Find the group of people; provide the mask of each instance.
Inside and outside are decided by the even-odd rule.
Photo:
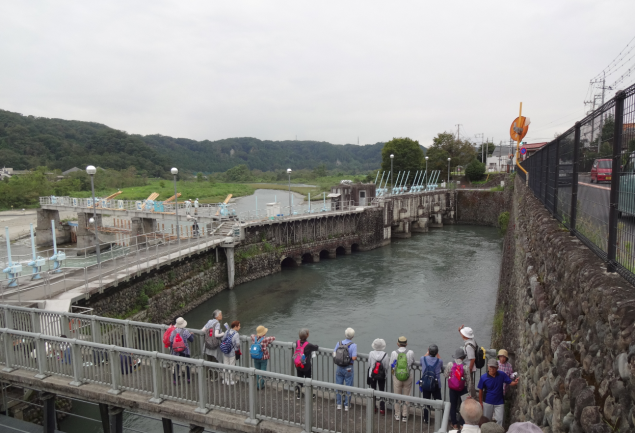
[[[453,428],[458,428],[463,424],[457,417],[458,409],[469,401],[476,403],[478,388],[478,402],[483,416],[502,426],[504,415],[504,398],[510,387],[518,384],[519,379],[513,371],[507,351],[500,350],[496,359],[488,359],[487,372],[476,379],[477,368],[483,367],[485,359],[484,349],[477,346],[473,330],[468,327],[462,326],[458,329],[464,345],[456,349],[453,360],[444,365],[437,345],[430,345],[426,353],[420,358],[421,376],[416,382],[423,398],[441,401],[442,376],[447,379],[451,406],[450,418]],[[415,380],[412,367],[416,360],[414,352],[408,349],[408,340],[404,335],[397,339],[395,348],[389,355],[386,351],[386,342],[379,338],[374,340],[368,358],[368,369],[365,373],[367,385],[376,390],[385,391],[388,377],[392,377],[392,393],[409,396]],[[223,318],[222,311],[216,309],[202,330],[205,336],[205,356],[208,361],[232,365],[242,356],[239,333],[241,326],[239,321],[221,325]],[[336,384],[352,386],[354,379],[354,368],[358,353],[354,329],[346,328],[344,338],[336,343],[333,352]],[[293,358],[298,378],[312,378],[312,359],[319,349],[318,345],[309,342],[309,329],[300,329]],[[187,322],[179,316],[164,334],[164,344],[169,347],[173,355],[190,357],[189,343],[193,342],[193,336],[186,328]],[[269,346],[276,338],[268,335],[268,329],[260,324],[251,336],[250,356],[256,369],[266,371],[270,357]],[[397,421],[407,422],[409,414],[408,405],[396,403],[393,409],[393,415]],[[336,399],[337,409],[350,410],[350,393],[343,395],[337,392]],[[380,398],[379,407],[375,404],[375,412],[385,415],[385,401]],[[235,381],[230,372],[223,376],[223,384],[234,385]],[[259,374],[256,379],[257,389],[264,388],[265,381]],[[301,399],[302,383],[296,386],[296,398]],[[423,422],[428,423],[428,409],[424,409]],[[175,384],[178,378],[178,370],[174,376]],[[191,379],[187,370],[187,381]]]
[[[185,203],[185,211],[186,215],[191,215],[191,210],[193,205],[194,209],[194,215],[198,215],[199,202],[197,197],[193,203],[190,199],[185,200],[184,205]]]

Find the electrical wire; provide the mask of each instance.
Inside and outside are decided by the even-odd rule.
[[[591,79],[591,82],[593,82],[601,77],[608,72],[611,71],[617,67],[616,62],[619,62],[635,48],[635,44],[631,45],[632,42],[635,41],[635,37],[633,37],[614,59],[610,62],[608,66],[603,69],[601,72]],[[630,49],[625,53],[625,51],[630,45]]]

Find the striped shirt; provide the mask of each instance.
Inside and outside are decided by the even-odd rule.
[[[503,372],[505,373],[511,378],[512,372],[513,374],[513,369],[509,361],[505,362],[504,364],[499,361],[498,362],[498,370]],[[509,384],[505,384],[503,390],[504,395],[506,394],[509,389],[510,385]]]

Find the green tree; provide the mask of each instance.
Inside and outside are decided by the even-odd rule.
[[[391,170],[391,160],[390,155],[394,154],[394,161],[392,162],[393,170],[393,178],[396,183],[398,173],[403,171],[404,175],[410,171],[410,180],[413,179],[416,171],[422,169],[424,155],[423,151],[418,141],[413,140],[409,138],[394,138],[385,144],[382,150],[382,163],[381,167],[386,173]]]
[[[251,180],[251,174],[249,169],[247,165],[243,164],[230,168],[225,174],[227,181],[232,182],[236,182],[247,181]]]
[[[202,172],[198,172],[196,176],[197,182],[199,182],[199,183],[204,181],[203,174]]]
[[[448,173],[448,158],[451,158],[450,163],[451,167],[455,167],[458,165],[465,166],[476,158],[476,152],[474,146],[468,140],[457,140],[452,133],[444,132],[437,135],[433,140],[432,146],[428,149],[427,156],[429,157],[428,164],[428,170],[441,170],[440,179],[447,179]]]
[[[480,180],[483,176],[485,172],[485,164],[480,162],[476,158],[467,165],[466,170],[466,175],[469,181],[476,181]]]
[[[327,172],[326,167],[324,164],[320,164],[320,165],[316,167],[313,171],[316,177],[325,177],[327,176]]]

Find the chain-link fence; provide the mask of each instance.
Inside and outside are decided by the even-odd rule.
[[[635,84],[625,90],[617,93],[615,97],[596,110],[522,162],[522,166],[527,172],[527,176],[520,170],[519,175],[527,181],[530,188],[547,209],[571,234],[576,236],[607,263],[607,269],[612,272],[618,271],[626,280],[635,283]]]

